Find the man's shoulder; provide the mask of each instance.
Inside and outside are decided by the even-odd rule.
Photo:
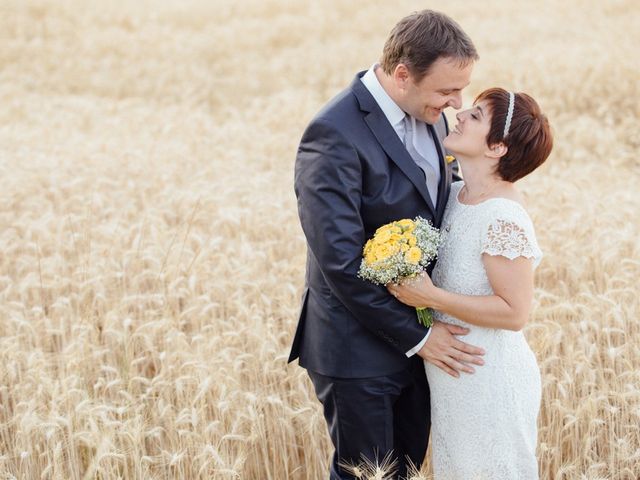
[[[353,117],[360,115],[361,117],[358,101],[351,87],[347,87],[336,95],[326,103],[314,117],[311,123],[316,122],[326,123],[338,126],[353,120]]]

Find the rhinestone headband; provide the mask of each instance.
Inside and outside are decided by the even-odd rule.
[[[503,138],[506,138],[509,132],[510,127],[514,110],[515,100],[515,95],[513,92],[509,92],[509,103],[507,115],[503,134]]]

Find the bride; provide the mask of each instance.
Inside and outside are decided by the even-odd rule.
[[[472,375],[456,372],[443,364],[425,363],[430,390],[434,474],[437,480],[461,479],[524,480],[539,478],[536,457],[537,429],[536,425],[541,393],[541,380],[536,360],[521,331],[528,318],[534,290],[533,273],[542,256],[536,240],[533,226],[514,183],[540,166],[547,159],[552,147],[552,137],[547,119],[530,96],[494,88],[483,92],[476,98],[473,108],[457,114],[458,123],[443,143],[455,155],[463,171],[464,181],[453,183],[441,228],[443,239],[431,280],[426,274],[401,285],[388,285],[389,291],[407,305],[433,308],[435,320],[470,328],[464,341],[485,348],[484,364]]]

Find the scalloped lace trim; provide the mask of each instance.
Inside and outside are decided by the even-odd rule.
[[[482,253],[487,253],[493,256],[504,256],[512,260],[521,256],[527,258],[534,258],[539,256],[539,251],[532,246],[524,229],[514,222],[503,220],[497,220],[489,226],[482,248]]]

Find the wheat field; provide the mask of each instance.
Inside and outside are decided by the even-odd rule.
[[[468,104],[484,87],[499,86],[532,94],[549,117],[555,131],[555,149],[546,165],[521,182],[545,257],[537,272],[534,310],[525,332],[542,370],[543,386],[538,451],[541,479],[640,479],[640,297],[636,281],[640,276],[639,80],[640,7],[636,1],[439,2],[232,0],[0,0],[0,439],[0,479],[325,479],[331,447],[320,408],[304,370],[285,363],[296,322],[304,275],[305,243],[298,221],[293,186],[294,153],[305,125],[322,105],[377,59],[389,30],[402,16],[420,8],[436,8],[454,17],[473,39],[481,56],[464,96]],[[428,462],[415,478],[429,478]]]

